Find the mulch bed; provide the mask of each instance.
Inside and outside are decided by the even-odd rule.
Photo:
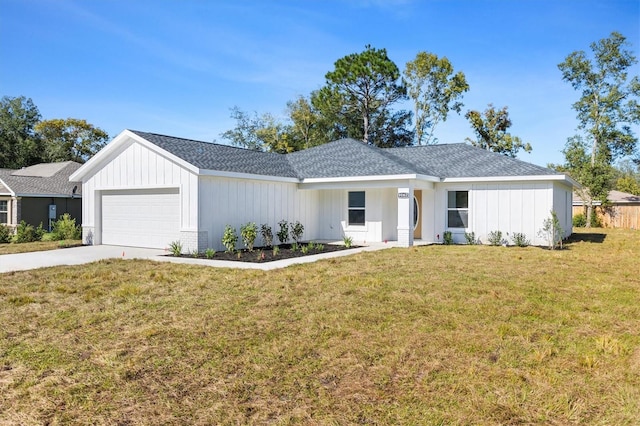
[[[195,258],[209,260],[222,260],[246,262],[259,263],[263,263],[280,260],[308,256],[339,251],[348,250],[361,247],[353,245],[348,248],[343,245],[325,244],[322,250],[311,249],[306,253],[302,252],[301,248],[307,244],[300,244],[297,251],[292,249],[290,244],[283,244],[278,246],[279,248],[277,255],[273,255],[273,248],[269,247],[257,247],[251,252],[245,249],[231,253],[221,251],[217,251],[211,259],[207,258],[204,253],[199,253],[197,256],[189,254],[183,254],[179,257],[190,258]],[[172,253],[166,256],[173,256]]]

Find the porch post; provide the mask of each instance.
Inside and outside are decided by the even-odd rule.
[[[398,188],[398,193],[397,197],[398,207],[397,232],[398,245],[402,247],[409,247],[413,245],[413,228],[412,224],[413,210],[413,187],[405,187],[403,188]]]

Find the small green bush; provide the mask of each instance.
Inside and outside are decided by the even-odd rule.
[[[574,216],[573,217],[573,226],[576,227],[586,227],[586,216],[582,213],[581,213]]]
[[[59,220],[54,222],[53,226],[52,235],[52,240],[56,241],[69,239],[74,240],[81,239],[82,232],[80,226],[76,224],[76,220],[66,213],[61,216]]]
[[[514,245],[520,247],[526,247],[530,245],[530,242],[524,233],[518,233],[516,232],[510,237]]]
[[[320,252],[324,250],[325,247],[324,244],[320,243],[316,243],[315,246],[315,250],[320,251]]]
[[[236,244],[237,244],[238,238],[235,228],[231,227],[230,225],[226,225],[223,235],[222,240],[222,245],[226,248],[225,252],[230,253],[234,252]]]
[[[272,250],[272,254],[274,258],[275,257],[279,254],[280,249],[279,246],[275,245],[277,246],[273,246]]]
[[[499,246],[503,244],[504,242],[502,235],[502,232],[498,230],[499,231],[491,231],[488,235],[488,241],[490,245],[495,246]]]
[[[253,251],[253,249],[257,235],[258,229],[256,224],[252,222],[249,222],[242,226],[241,225],[240,233],[243,243],[249,251]]]
[[[353,238],[349,236],[345,236],[343,239],[344,246],[347,248],[351,248],[353,244]]]
[[[452,232],[450,231],[445,231],[443,234],[443,244],[446,245],[452,245],[453,243],[453,239]]]
[[[36,228],[22,220],[16,229],[16,234],[13,240],[17,243],[26,243],[31,242],[40,241],[45,232],[41,222],[37,228]]]
[[[309,247],[308,245],[304,245],[300,247],[300,249],[303,254],[307,254],[309,251]]]
[[[4,224],[0,224],[0,243],[8,243],[12,240],[13,235],[12,231],[10,227]]]
[[[304,231],[304,226],[298,221],[294,222],[296,223],[291,223],[290,227],[291,229],[291,238],[295,241],[293,242],[298,243],[301,241]]]
[[[273,243],[273,237],[272,228],[268,225],[263,223],[260,227],[260,231],[261,237],[263,241],[263,245],[266,247],[271,247]]]
[[[591,222],[590,224],[592,228],[598,228],[602,227],[602,223],[600,217],[598,216],[596,212],[596,208],[594,208],[591,217]]]
[[[180,241],[172,241],[169,245],[169,251],[172,255],[176,257],[180,257],[182,253],[183,247]]]
[[[475,245],[477,244],[477,240],[475,234],[475,232],[471,231],[473,232],[465,232],[465,238],[468,245]]]
[[[208,259],[213,259],[213,258],[215,254],[215,250],[211,248],[207,248],[204,253],[205,257]]]
[[[279,231],[277,233],[277,237],[280,243],[280,244],[284,244],[288,242],[289,236],[289,229],[288,222],[285,220],[281,220],[283,221],[278,222],[279,227]]]

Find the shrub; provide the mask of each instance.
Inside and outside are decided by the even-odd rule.
[[[503,244],[504,242],[502,235],[502,232],[498,230],[499,231],[491,231],[488,235],[488,241],[490,245],[495,246],[499,246]]]
[[[26,243],[31,242],[40,241],[45,232],[41,222],[37,228],[36,228],[22,220],[16,229],[16,234],[13,240],[17,243]]]
[[[4,224],[0,224],[0,243],[8,243],[11,241],[12,237],[12,231],[10,227]]]
[[[269,225],[265,224],[261,224],[260,231],[261,237],[263,241],[263,245],[266,247],[271,247],[273,243],[273,236],[272,229]]]
[[[279,246],[275,245],[277,246],[273,246],[272,250],[272,254],[274,258],[275,257],[279,254],[280,248],[279,250]]]
[[[291,244],[291,250],[295,252],[296,251],[298,251],[299,247],[298,243],[296,242],[295,242]]]
[[[300,249],[303,254],[307,254],[309,251],[309,246],[307,245],[302,245]]]
[[[315,244],[311,241],[309,242],[308,242],[307,246],[307,250],[309,251],[313,251],[315,248]]]
[[[254,244],[257,237],[257,232],[258,230],[256,224],[252,222],[250,222],[242,226],[241,225],[240,234],[244,245],[249,251],[253,251]]]
[[[453,243],[453,237],[451,231],[445,231],[443,234],[443,244],[446,245],[452,245]]]
[[[315,244],[315,249],[318,251],[323,251],[325,247],[324,244],[318,243]]]
[[[173,256],[177,257],[181,256],[183,247],[180,241],[172,241],[169,245],[169,251]]]
[[[353,238],[349,236],[345,236],[343,239],[344,246],[347,248],[348,248],[352,247],[353,243]]]
[[[279,227],[279,231],[277,233],[277,237],[280,243],[283,244],[287,243],[289,239],[289,229],[288,222],[285,220],[281,220],[283,221],[278,222]]]
[[[304,226],[298,221],[294,222],[296,223],[291,223],[290,227],[291,229],[291,238],[295,241],[293,242],[299,243],[302,238],[304,230]]]
[[[475,234],[475,232],[471,232],[469,233],[465,232],[465,238],[468,245],[473,245],[477,244],[477,240]]]
[[[61,216],[59,220],[53,223],[52,238],[54,241],[70,239],[74,240],[81,239],[82,232],[80,226],[76,224],[76,220],[72,218],[67,212]]]
[[[510,237],[514,245],[520,247],[526,247],[530,245],[530,241],[527,239],[526,234],[516,232]]]
[[[590,226],[594,228],[598,228],[602,227],[602,222],[600,218],[597,213],[596,208],[594,208],[592,212]]]
[[[215,254],[215,250],[211,248],[207,248],[204,253],[205,257],[208,259],[213,259],[213,258]]]
[[[579,214],[574,216],[573,217],[573,226],[576,227],[586,227],[586,216],[582,213]]]
[[[237,243],[238,237],[235,228],[231,227],[230,225],[226,225],[223,235],[222,240],[222,245],[226,248],[225,252],[232,253],[235,249]]]
[[[549,249],[554,250],[558,245],[561,250],[562,248],[562,239],[564,231],[560,225],[557,215],[555,211],[551,210],[551,216],[543,221],[543,228],[539,232],[540,236],[547,239]]]

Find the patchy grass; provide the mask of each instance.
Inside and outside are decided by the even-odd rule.
[[[268,272],[222,269],[145,261],[110,260],[77,267],[61,267],[0,275],[0,424],[414,424],[640,424],[640,231],[590,230],[601,237],[574,238],[565,251],[549,251],[534,247],[434,246],[366,253]]]
[[[42,241],[26,243],[10,243],[0,244],[0,255],[5,254],[11,254],[31,252],[51,250],[62,248],[81,246],[82,244],[82,240],[64,240],[60,241]]]

